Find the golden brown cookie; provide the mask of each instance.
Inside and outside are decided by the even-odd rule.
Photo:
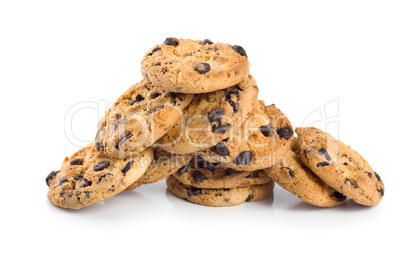
[[[374,206],[380,202],[384,194],[384,185],[380,177],[370,166],[366,160],[355,151],[345,144],[319,129],[311,127],[295,129],[298,136],[296,144],[300,149],[298,154],[303,163],[327,184],[339,192],[360,204],[368,206]]]
[[[246,53],[242,47],[221,43],[214,43],[209,40],[199,41],[195,41],[188,39],[167,38],[164,43],[151,48],[145,55],[142,61],[141,68],[143,76],[157,86],[161,87],[168,91],[184,93],[205,93],[230,87],[235,85],[242,81],[247,75],[249,70],[249,63]]]

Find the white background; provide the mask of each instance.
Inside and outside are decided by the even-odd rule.
[[[184,266],[218,265],[225,266],[295,266],[380,266],[390,262],[400,263],[401,211],[400,135],[401,129],[402,49],[402,7],[399,1],[160,1],[103,2],[103,1],[1,1],[0,8],[1,172],[1,266],[116,266],[124,264],[139,266],[175,265]],[[212,208],[195,205],[176,198],[167,192],[164,181],[121,194],[104,202],[76,211],[65,210],[52,206],[46,197],[47,189],[45,178],[50,171],[58,169],[64,159],[94,138],[98,116],[97,105],[112,102],[131,85],[141,80],[140,63],[145,51],[171,36],[196,39],[208,38],[214,41],[242,45],[247,52],[251,65],[250,71],[258,82],[261,98],[268,104],[275,103],[289,118],[295,127],[310,124],[331,132],[364,156],[383,179],[385,186],[385,197],[379,205],[371,208],[360,206],[349,200],[345,205],[331,209],[317,208],[304,203],[277,186],[272,197],[262,201],[229,208]],[[83,102],[89,107],[68,116],[70,108]],[[68,124],[75,135],[74,140],[65,133],[65,116],[72,120]]]

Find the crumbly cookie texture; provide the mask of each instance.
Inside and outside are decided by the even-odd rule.
[[[165,135],[158,140],[156,144],[166,151],[173,153],[182,154],[193,153],[200,150],[205,149],[236,133],[243,122],[251,111],[258,96],[258,88],[255,81],[250,74],[244,80],[235,86],[226,89],[204,94],[197,94],[189,106],[183,110],[183,115],[181,120]]]
[[[273,104],[267,107],[261,99],[254,104],[256,105],[242,125],[241,129],[232,136],[232,138],[225,139],[213,146],[198,154],[206,160],[214,162],[219,162],[223,165],[230,168],[241,171],[254,171],[260,169],[264,169],[272,166],[289,150],[292,143],[294,132],[291,124],[287,117]]]
[[[167,187],[172,194],[179,198],[185,199],[190,202],[201,205],[217,207],[234,206],[239,205],[245,202],[251,202],[264,199],[272,193],[274,187],[274,183],[272,180],[266,184],[249,186],[249,187],[226,188],[220,189],[211,189],[199,188],[185,185],[180,182],[175,177],[171,176],[166,179]]]
[[[252,172],[242,171],[237,171],[233,169],[226,168],[217,163],[213,163],[206,161],[196,155],[190,162],[178,170],[173,176],[174,177],[183,184],[199,188],[226,188],[247,187],[253,185],[259,185],[269,183],[271,180],[265,172],[261,170]]]
[[[295,129],[298,136],[296,144],[300,148],[298,154],[303,163],[327,184],[339,192],[348,197],[353,199],[357,203],[368,206],[374,206],[380,202],[384,194],[384,185],[380,177],[370,166],[366,160],[350,147],[328,134],[319,129],[311,127]]]
[[[124,190],[129,191],[134,189],[142,185],[147,184],[154,183],[159,181],[173,174],[189,162],[193,156],[192,154],[172,154],[161,149],[155,149],[153,159],[151,163],[144,174],[135,182]]]
[[[346,197],[326,184],[309,169],[305,166],[294,151],[298,149],[294,146],[292,150],[289,150],[281,160],[272,167],[264,170],[273,181],[286,190],[295,195],[302,200],[310,204],[321,207],[334,207],[346,202]]]
[[[184,93],[205,93],[222,89],[235,85],[242,81],[247,75],[249,71],[249,62],[245,51],[242,47],[237,45],[233,46],[222,43],[214,43],[207,39],[203,41],[195,41],[188,39],[167,38],[164,43],[151,48],[145,55],[141,64],[141,69],[143,76],[157,86],[159,86],[169,91]]]
[[[109,198],[117,194],[133,183],[141,177],[148,167],[152,160],[153,154],[153,149],[149,148],[141,152],[134,153],[129,157],[125,159],[119,159],[111,158],[101,155],[96,149],[93,143],[75,153],[70,157],[66,157],[59,171],[50,173],[46,179],[46,183],[49,185],[48,198],[52,204],[63,208],[76,209],[91,205]]]
[[[125,158],[129,156],[131,152],[139,152],[150,146],[157,140],[170,130],[179,120],[183,110],[193,99],[193,94],[184,94],[164,91],[153,85],[147,80],[144,80],[139,83],[131,87],[121,96],[117,100],[98,124],[98,131],[95,138],[95,145],[99,152],[107,156],[117,158]]]

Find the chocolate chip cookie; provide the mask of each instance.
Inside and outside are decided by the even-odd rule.
[[[214,43],[207,39],[203,41],[195,41],[188,39],[167,38],[164,43],[151,48],[145,55],[142,61],[141,68],[143,76],[157,86],[164,88],[164,90],[183,93],[205,93],[231,87],[241,82],[247,75],[249,71],[249,62],[245,50],[240,46],[221,43]]]
[[[148,167],[152,160],[153,152],[151,148],[146,149],[142,152],[134,153],[129,158],[123,159],[116,159],[107,157],[100,154],[95,147],[93,143],[75,153],[70,157],[66,157],[59,171],[50,173],[46,179],[46,182],[49,187],[48,198],[54,205],[65,208],[76,209],[91,205],[109,198],[117,194],[133,183],[141,177]]]
[[[353,199],[357,203],[368,206],[374,206],[380,202],[384,194],[384,185],[379,175],[374,171],[363,157],[351,148],[335,138],[319,129],[311,127],[295,129],[298,136],[296,144],[300,149],[298,154],[303,163],[327,184],[339,192],[348,197]]]
[[[167,177],[176,172],[190,161],[193,156],[192,154],[181,154],[183,155],[176,154],[172,154],[161,149],[155,149],[153,159],[151,163],[144,174],[135,182],[124,190],[129,191],[134,189],[142,185],[147,184],[154,183],[159,181]]]
[[[305,166],[294,151],[298,149],[294,145],[292,150],[288,151],[285,156],[281,158],[279,162],[272,167],[264,170],[273,181],[286,190],[295,195],[302,200],[313,205],[323,207],[334,207],[346,202],[346,197],[326,184],[309,169]]]
[[[258,95],[258,88],[255,81],[250,74],[244,80],[235,86],[226,89],[204,94],[197,94],[189,106],[183,110],[183,115],[181,120],[165,135],[158,140],[156,144],[165,150],[172,153],[183,154],[192,153],[212,146],[238,132],[239,127],[251,111]]]
[[[175,174],[171,175],[183,184],[199,188],[213,188],[217,189],[222,188],[226,188],[247,187],[253,185],[259,185],[269,183],[271,180],[264,171],[261,170],[252,172],[242,171],[236,171],[236,170],[223,167],[219,164],[206,161],[196,155],[190,162],[181,168]]]
[[[234,134],[232,138],[225,139],[215,145],[204,151],[198,152],[206,161],[219,162],[223,165],[230,168],[241,171],[252,171],[260,169],[264,169],[272,166],[289,150],[292,143],[294,132],[291,124],[285,115],[273,104],[269,106],[265,106],[264,101],[260,100],[255,103],[254,108],[244,122],[240,130]]]
[[[217,207],[234,206],[241,204],[244,202],[250,202],[264,199],[272,193],[274,187],[274,183],[272,180],[268,183],[260,185],[254,185],[247,187],[212,189],[198,188],[182,184],[177,179],[170,175],[166,180],[167,186],[170,192],[174,195],[179,198],[185,199],[190,202],[201,205]]]
[[[116,158],[124,158],[129,157],[131,152],[139,152],[150,146],[172,128],[180,119],[183,110],[193,99],[193,95],[189,94],[184,94],[164,91],[153,85],[148,80],[144,80],[139,83],[131,87],[121,96],[117,100],[98,124],[98,131],[95,138],[95,144],[98,151],[104,155]]]

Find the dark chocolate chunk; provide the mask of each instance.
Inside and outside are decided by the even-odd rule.
[[[56,176],[60,171],[52,171],[46,178],[46,182],[47,186],[50,186],[50,184]]]
[[[272,126],[269,124],[265,125],[267,126],[261,126],[260,129],[261,133],[266,137],[269,137],[271,132]]]
[[[201,44],[203,45],[208,44],[213,44],[213,42],[209,39],[204,39]]]
[[[378,188],[377,191],[382,195],[380,196],[384,196],[384,190],[381,186],[379,190]]]
[[[105,160],[103,161],[101,161],[97,163],[93,166],[93,170],[96,172],[97,172],[109,167],[110,166],[110,162]]]
[[[178,40],[175,38],[169,37],[171,38],[166,38],[166,39],[163,44],[168,45],[177,46],[178,44]]]
[[[223,116],[225,115],[224,110],[222,107],[218,107],[208,113],[208,119],[210,123],[215,122],[215,121],[220,122]]]
[[[194,167],[197,168],[207,169],[211,171],[212,172],[214,172],[217,167],[217,164],[207,161],[198,156],[195,156],[194,159]]]
[[[287,169],[289,173],[289,175],[292,177],[290,178],[294,178],[295,175],[293,170],[291,168],[287,167],[282,167],[282,169]]]
[[[325,157],[329,162],[331,159],[331,158],[327,151],[324,147],[321,147],[318,151],[319,154],[321,155],[325,155]]]
[[[193,171],[191,174],[194,179],[195,183],[198,184],[202,183],[204,180],[208,179],[206,175],[201,171],[195,170],[197,171]]]
[[[242,56],[245,56],[247,59],[247,55],[246,52],[242,47],[238,45],[234,45],[233,47],[232,45],[233,50]]]
[[[81,179],[82,178],[84,177],[81,175],[74,175],[73,178],[76,182],[77,181]]]
[[[75,158],[77,159],[74,159],[70,161],[70,165],[82,165],[83,164],[83,160],[81,159]]]
[[[190,197],[194,196],[198,196],[202,194],[202,190],[201,188],[191,187],[188,192],[188,196]]]
[[[348,181],[355,190],[357,188],[356,184],[352,183],[354,182],[348,178],[345,179],[345,185]]]
[[[161,94],[162,93],[155,92],[151,92],[150,96],[152,100],[153,99],[154,99],[160,96]]]
[[[126,134],[128,135],[123,136],[120,140],[118,144],[118,148],[119,147],[125,142],[133,136],[133,134]]]
[[[366,172],[368,171],[364,172],[371,178],[372,177],[372,173],[370,172]]]
[[[252,157],[252,153],[249,151],[243,151],[236,157],[233,163],[237,165],[245,165],[249,166],[253,156]]]
[[[121,114],[117,113],[115,116],[117,120],[121,119]]]
[[[249,195],[245,201],[246,202],[248,202],[252,200],[253,199],[253,195],[251,194],[249,194]]]
[[[231,124],[223,124],[225,125],[218,124],[217,126],[213,125],[211,130],[212,130],[213,133],[224,133],[229,130],[231,126],[229,125]]]
[[[339,192],[338,191],[334,191],[336,192],[331,196],[335,197],[338,202],[344,202],[346,200],[346,196],[345,196]]]
[[[288,139],[292,137],[293,135],[293,130],[292,128],[288,126],[286,126],[279,128],[277,131],[277,132],[280,138],[283,138]]]
[[[151,52],[147,54],[147,56],[151,56],[156,52],[162,49],[159,47],[155,47],[157,48],[154,48]]]
[[[63,184],[64,183],[68,182],[68,179],[64,179],[60,180],[58,184],[59,186]]]
[[[106,176],[111,175],[113,174],[110,173],[106,173],[104,174],[100,176],[99,175],[98,182],[99,183],[104,179],[105,179]]]
[[[178,93],[173,92],[169,92],[165,94],[165,97],[176,98],[178,95]]]
[[[229,168],[229,170],[228,168],[224,175],[225,176],[229,176],[233,174],[237,173],[237,171],[233,169]]]
[[[210,65],[207,63],[197,63],[194,68],[195,70],[196,71],[201,74],[204,74],[210,71]]]
[[[179,174],[182,174],[188,171],[188,167],[189,165],[187,162],[187,164],[180,168],[178,171]]]
[[[379,182],[380,180],[381,182],[381,179],[379,175],[377,174],[379,173],[374,172],[375,176]]]
[[[236,113],[238,111],[238,107],[236,103],[232,100],[230,99],[226,99],[226,102],[227,100],[232,107],[234,112]]]
[[[126,174],[131,168],[134,162],[132,159],[131,161],[129,161],[126,165],[121,171],[123,174]]]
[[[229,156],[230,152],[228,148],[223,144],[221,143],[219,143],[217,144],[211,148],[211,151],[220,156],[227,157],[225,156]]]
[[[86,178],[82,178],[79,180],[79,184],[82,188],[87,187],[92,185],[92,182],[87,180]]]
[[[321,167],[328,166],[331,164],[328,162],[320,162],[316,164],[316,167]]]
[[[136,98],[131,100],[130,104],[133,105],[135,103],[143,101],[145,98],[141,95],[137,95]]]

